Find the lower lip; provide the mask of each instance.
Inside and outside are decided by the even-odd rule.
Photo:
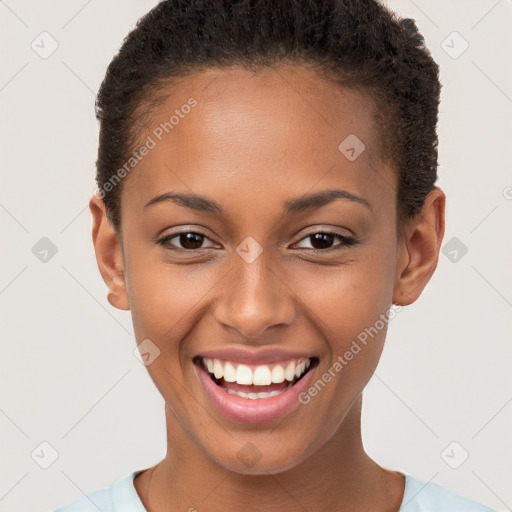
[[[251,424],[269,422],[281,418],[290,412],[296,407],[300,405],[298,397],[309,385],[316,367],[311,368],[297,383],[278,395],[272,397],[257,399],[247,399],[233,395],[225,391],[213,381],[207,372],[200,365],[196,365],[200,379],[207,393],[217,410],[226,417],[231,420],[242,423]]]

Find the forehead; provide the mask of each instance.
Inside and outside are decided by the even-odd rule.
[[[283,66],[275,69],[265,68],[254,72],[236,67],[210,69],[183,77],[163,91],[163,100],[152,110],[139,134],[142,144],[150,139],[152,148],[140,161],[125,185],[127,194],[140,204],[158,194],[177,189],[213,196],[237,190],[237,196],[268,205],[270,192],[280,204],[288,197],[299,195],[317,186],[323,189],[344,186],[359,195],[372,194],[382,188],[383,184],[388,188],[388,199],[394,192],[394,173],[379,158],[379,132],[374,120],[374,104],[370,96],[354,89],[342,88],[322,79],[313,71],[304,67]],[[360,154],[355,160],[353,148]]]

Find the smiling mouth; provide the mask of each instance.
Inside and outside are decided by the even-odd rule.
[[[306,359],[300,359],[265,365],[248,365],[197,356],[192,361],[204,371],[217,386],[227,393],[251,400],[270,398],[286,391],[292,387],[303,378],[310,371],[318,365],[319,357],[313,357]]]

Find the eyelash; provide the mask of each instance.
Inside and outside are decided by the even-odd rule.
[[[300,239],[298,243],[315,235],[318,234],[332,235],[339,238],[343,242],[336,246],[325,249],[305,248],[306,250],[316,252],[327,252],[341,249],[345,249],[358,243],[356,239],[335,232],[325,231],[317,231],[312,233],[311,233]],[[169,241],[180,236],[180,235],[193,233],[211,241],[208,236],[200,232],[190,230],[186,231],[180,231],[166,235],[156,241],[158,244],[170,250],[181,252],[199,252],[210,248],[186,249],[172,246]]]

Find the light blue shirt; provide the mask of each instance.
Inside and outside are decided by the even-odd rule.
[[[477,502],[459,495],[436,483],[425,483],[405,473],[405,490],[399,512],[498,512]],[[87,495],[83,496],[51,512],[147,512],[134,486],[133,481],[135,476],[143,470],[132,472],[120,478],[110,486],[99,489]]]

